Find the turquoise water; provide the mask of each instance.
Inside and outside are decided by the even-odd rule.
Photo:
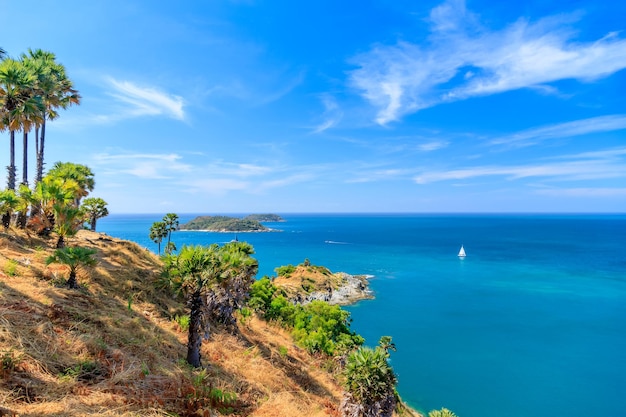
[[[282,232],[238,234],[239,240],[247,240],[255,247],[261,275],[271,275],[276,266],[301,263],[305,258],[336,271],[373,275],[370,284],[377,297],[349,307],[353,318],[352,327],[366,338],[367,344],[375,345],[381,335],[391,335],[399,350],[392,354],[392,363],[399,377],[399,392],[408,403],[421,410],[448,407],[461,417],[623,416],[626,387],[626,215],[367,215],[284,215],[286,222],[266,224]],[[162,216],[150,215],[113,215],[99,221],[98,230],[131,240],[156,251],[156,245],[147,238],[150,225]],[[203,232],[174,232],[173,239],[178,246],[230,241],[235,235]],[[455,256],[463,243],[468,256],[462,260]],[[183,222],[195,216],[180,215]]]

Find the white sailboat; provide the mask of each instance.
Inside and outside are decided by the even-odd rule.
[[[463,245],[462,245],[458,254],[458,257],[462,258],[466,257],[466,255]]]

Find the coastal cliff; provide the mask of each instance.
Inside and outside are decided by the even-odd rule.
[[[373,298],[373,293],[368,287],[368,278],[364,275],[353,275],[343,272],[332,273],[327,267],[312,265],[306,260],[297,266],[290,265],[277,268],[277,276],[274,280],[274,284],[285,291],[288,298],[297,303],[305,304],[315,300],[325,301],[330,304],[347,305],[361,300]]]

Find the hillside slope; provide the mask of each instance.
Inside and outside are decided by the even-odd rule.
[[[336,416],[342,390],[333,376],[324,370],[329,364],[308,354],[294,345],[287,331],[251,317],[235,331],[213,327],[211,339],[203,343],[204,370],[192,370],[185,364],[186,334],[174,318],[184,315],[184,306],[168,294],[155,289],[162,263],[157,256],[133,243],[92,232],[82,231],[67,243],[73,246],[86,246],[97,250],[98,266],[78,274],[79,290],[70,290],[64,286],[67,273],[61,265],[45,266],[45,260],[53,251],[54,239],[46,240],[11,230],[9,234],[0,231],[0,416],[162,416],[221,415],[271,417],[282,416]]]

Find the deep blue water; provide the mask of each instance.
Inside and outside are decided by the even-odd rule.
[[[367,344],[374,346],[382,335],[391,335],[399,350],[392,354],[392,363],[399,377],[399,393],[410,405],[425,411],[446,406],[461,417],[487,417],[624,416],[626,385],[626,215],[283,215],[287,222],[266,224],[281,232],[238,234],[238,238],[254,245],[260,266],[259,276],[272,274],[276,266],[301,263],[306,257],[314,264],[327,266],[334,271],[373,275],[370,284],[377,298],[349,307],[353,320],[352,328],[364,336]],[[149,226],[162,215],[112,215],[99,221],[98,230],[134,241],[155,251],[157,246],[148,239]],[[235,235],[203,232],[174,232],[173,239],[177,246],[231,241]],[[463,243],[468,256],[462,260],[455,256]],[[181,223],[195,216],[181,215]]]

